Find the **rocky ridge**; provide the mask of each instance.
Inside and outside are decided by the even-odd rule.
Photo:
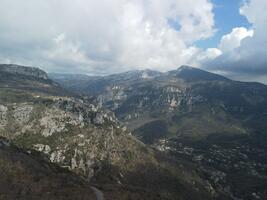
[[[4,72],[16,75],[17,74],[21,75],[30,76],[41,79],[47,80],[48,78],[48,77],[47,73],[40,69],[36,67],[26,67],[18,65],[10,64],[1,64],[0,67],[0,72]]]

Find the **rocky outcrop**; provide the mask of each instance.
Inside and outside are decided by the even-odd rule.
[[[7,124],[7,114],[8,108],[6,106],[2,105],[0,105],[0,130],[5,128],[5,127]]]
[[[36,97],[39,101],[23,103],[11,103],[0,105],[0,118],[2,119],[0,125],[0,134],[14,140],[18,145],[24,148],[36,150],[46,154],[51,162],[56,163],[77,173],[89,179],[95,175],[96,169],[100,169],[103,161],[124,169],[129,161],[127,158],[129,153],[133,156],[131,162],[144,156],[141,153],[142,144],[136,141],[118,122],[113,113],[98,106],[82,100],[68,97],[48,97],[48,99]]]

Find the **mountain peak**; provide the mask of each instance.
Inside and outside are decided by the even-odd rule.
[[[36,67],[28,67],[19,65],[11,64],[0,64],[0,71],[3,72],[11,74],[16,74],[38,78],[47,80],[48,78],[48,77],[47,73],[40,69]]]
[[[197,68],[195,68],[187,65],[183,65],[181,66],[176,70],[180,71],[187,70],[192,70]]]
[[[223,81],[230,80],[225,77],[217,74],[216,74],[200,69],[185,65],[183,65],[177,69],[175,75],[177,77],[185,80],[188,81],[192,82],[193,81]]]

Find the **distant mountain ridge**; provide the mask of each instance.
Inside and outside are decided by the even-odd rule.
[[[135,70],[119,73],[103,76],[91,76],[76,74],[68,74],[52,73],[48,75],[51,79],[61,84],[66,88],[70,90],[87,94],[92,95],[97,95],[101,93],[105,88],[110,87],[116,85],[125,85],[134,84],[138,82],[148,82],[170,80],[177,82],[177,81],[184,82],[188,82],[215,81],[230,81],[230,79],[220,75],[205,71],[200,69],[184,65],[174,70],[166,72],[161,72],[153,70],[148,69],[142,70]]]
[[[154,130],[153,126],[161,124],[160,130],[160,135],[154,134],[160,138],[177,136],[178,135],[188,136],[197,135],[204,138],[208,135],[218,132],[235,133],[246,133],[264,129],[261,122],[261,126],[256,125],[258,120],[266,121],[267,105],[267,86],[259,83],[248,83],[231,80],[223,76],[188,66],[181,66],[180,68],[164,73],[151,71],[151,78],[143,78],[144,71],[133,71],[101,77],[91,77],[81,82],[74,80],[76,79],[62,81],[54,79],[72,91],[76,91],[91,95],[96,95],[100,103],[104,106],[114,111],[117,117],[121,120],[126,123],[129,128],[142,138],[153,138],[150,128]]]
[[[103,76],[92,76],[81,74],[73,74],[53,73],[49,73],[48,76],[52,79],[56,81],[61,81],[68,80],[74,82],[72,81],[77,81],[79,84],[79,80],[87,81],[98,80],[108,81],[113,83],[118,82],[136,81],[150,79],[165,77],[166,78],[174,77],[182,79],[186,81],[204,81],[204,80],[208,81],[231,80],[223,76],[206,71],[204,70],[184,65],[183,65],[175,70],[173,70],[165,72],[161,72],[154,70],[149,69],[141,70],[135,70]],[[65,86],[68,87],[68,85]],[[67,83],[69,82],[64,82]]]
[[[229,79],[221,75],[216,74],[209,72],[196,68],[195,68],[188,66],[184,65],[175,70],[168,72],[166,72],[170,75],[174,75],[178,78],[180,78],[187,81],[225,81],[229,80]]]
[[[12,88],[18,90],[18,92],[22,92],[24,91],[28,92],[33,91],[31,92],[47,93],[61,95],[67,95],[71,93],[59,86],[59,84],[52,80],[48,78],[48,76],[46,72],[36,67],[29,67],[11,64],[0,64],[0,86],[2,89],[9,90]],[[6,97],[7,96],[0,96],[0,100]]]
[[[9,64],[0,64],[0,72],[4,72],[8,73],[21,75],[30,76],[46,80],[48,79],[48,76],[46,72],[36,67],[27,67],[19,65]]]

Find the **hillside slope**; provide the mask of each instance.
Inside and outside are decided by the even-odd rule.
[[[94,200],[95,196],[93,192],[85,181],[71,173],[56,166],[48,162],[40,157],[37,152],[33,153],[29,153],[15,146],[9,141],[1,137],[0,140],[0,177],[1,175],[0,184],[0,199],[47,199],[68,200],[66,199]]]

